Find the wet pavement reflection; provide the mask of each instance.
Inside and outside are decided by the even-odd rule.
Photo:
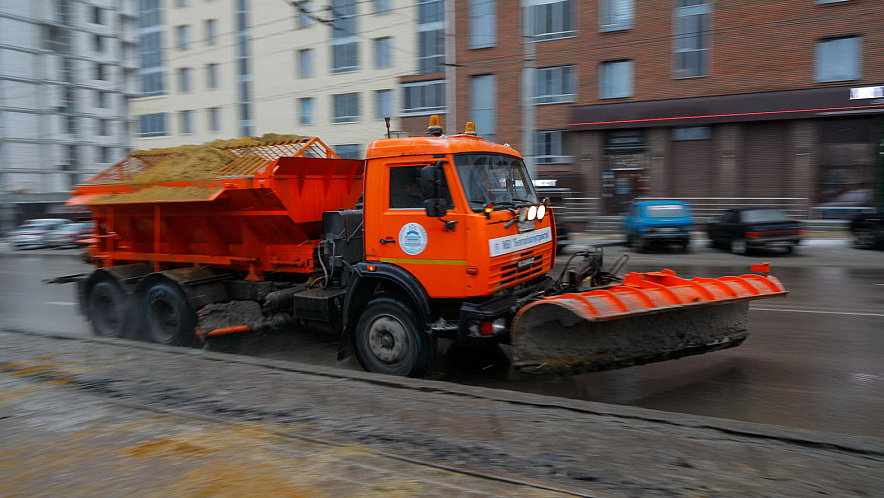
[[[741,347],[677,360],[607,372],[552,378],[508,377],[503,354],[495,358],[456,353],[449,355],[449,369],[442,379],[446,381],[593,401],[863,436],[884,437],[884,303],[884,252],[879,264],[864,268],[818,265],[774,265],[773,274],[783,281],[790,294],[787,298],[757,301],[750,307],[750,336]],[[45,286],[41,279],[90,269],[73,258],[25,253],[20,255],[0,257],[0,328],[45,331],[76,336],[89,335],[88,326],[77,313],[74,285]],[[328,338],[294,333],[289,339],[244,353],[308,363],[359,369],[355,361],[336,362],[337,342]],[[632,271],[651,271],[667,267],[686,277],[747,273],[749,263],[766,259],[730,257],[726,262],[712,261],[703,255],[665,256],[637,258],[627,268]],[[845,247],[839,254],[847,259],[852,254]]]

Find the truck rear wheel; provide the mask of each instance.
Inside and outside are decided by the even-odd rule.
[[[115,282],[106,280],[99,282],[92,286],[89,292],[87,304],[87,312],[94,335],[104,337],[123,337],[126,331],[126,304],[127,296]]]
[[[436,340],[419,327],[410,309],[399,300],[388,298],[376,298],[368,303],[356,326],[355,335],[355,347],[357,359],[366,371],[403,376],[415,376],[423,374],[427,369],[436,353]]]
[[[143,306],[143,330],[147,339],[151,342],[163,344],[186,346],[192,344],[194,337],[194,331],[197,321],[196,313],[192,310],[188,298],[178,286],[170,282],[158,282],[151,286],[144,295]]]

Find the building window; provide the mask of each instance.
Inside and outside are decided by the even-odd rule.
[[[675,23],[675,77],[680,78],[700,77],[708,75],[709,47],[711,43],[711,6],[708,0],[676,0]]]
[[[358,38],[356,34],[356,0],[332,0],[332,12],[334,16],[333,26],[332,53],[332,72],[337,73],[352,71],[358,68]]]
[[[826,82],[856,80],[860,78],[862,63],[862,55],[861,38],[855,36],[825,39],[817,43],[815,49],[815,64],[814,77],[816,82]]]
[[[249,2],[245,0],[235,0],[236,38],[237,93],[238,98],[237,105],[239,113],[239,130],[240,136],[252,136],[252,113],[251,90],[252,77],[249,66],[252,60],[250,52],[250,19]]]
[[[96,63],[95,80],[106,80],[108,76],[108,68],[106,64]]]
[[[217,25],[218,21],[215,19],[206,19],[205,22],[205,37],[206,41],[209,45],[213,45],[217,44]]]
[[[78,129],[76,119],[74,116],[69,115],[65,117],[65,127],[67,134],[74,135],[77,133]]]
[[[96,107],[101,108],[108,108],[108,92],[102,91],[96,91]]]
[[[181,26],[176,26],[177,48],[182,49],[190,49],[190,26],[185,25]]]
[[[445,57],[444,30],[444,2],[440,0],[418,0],[418,28],[419,50],[418,56],[420,73],[432,73],[442,71],[443,64]]]
[[[573,74],[573,66],[559,66],[555,67],[537,69],[535,73],[535,91],[534,102],[537,104],[543,104],[569,102],[573,102],[576,98]]]
[[[160,21],[160,9],[158,0],[144,0],[139,3],[138,21],[141,32],[139,37],[141,96],[161,95],[164,91],[164,77],[162,56],[163,52],[162,36],[163,26]]]
[[[374,14],[385,14],[391,12],[390,4],[390,0],[373,0],[374,8]]]
[[[342,145],[337,145],[333,146],[334,151],[340,158],[345,159],[361,159],[360,152],[360,146],[357,144],[346,144]]]
[[[98,119],[98,136],[106,136],[110,135],[110,121],[105,119]]]
[[[207,73],[207,81],[209,89],[219,89],[219,64],[215,63],[206,65]]]
[[[548,40],[572,36],[574,35],[572,16],[573,18],[572,4],[572,0],[528,0],[528,8],[532,9],[533,19],[533,25],[528,30],[536,41]]]
[[[429,114],[445,110],[445,81],[430,81],[428,82],[422,82],[406,84],[402,85],[404,94],[403,97],[403,113],[412,115]]]
[[[299,28],[304,28],[312,26],[314,22],[312,15],[311,2],[309,1],[298,2],[298,13],[297,20]]]
[[[181,134],[193,134],[192,117],[193,112],[189,110],[180,111]]]
[[[495,118],[496,100],[496,75],[481,75],[471,77],[470,96],[470,114],[471,120],[475,123],[477,132],[488,140],[493,142],[496,134],[496,122]]]
[[[93,38],[94,50],[96,53],[100,53],[104,51],[104,37],[101,36],[96,34]]]
[[[179,7],[188,7],[189,5],[189,0],[176,0],[176,6]]]
[[[334,123],[349,123],[359,121],[359,116],[358,93],[350,93],[346,94],[338,94],[333,96],[334,105],[333,120]]]
[[[103,9],[99,7],[92,7],[92,23],[95,24],[99,24],[99,25],[103,24]]]
[[[600,98],[604,99],[613,98],[621,98],[633,96],[633,61],[629,60],[623,61],[615,61],[605,62],[600,65]]]
[[[110,163],[111,161],[111,148],[109,147],[101,147],[100,150],[100,163]]]
[[[298,69],[300,77],[310,77],[314,75],[313,66],[313,50],[311,49],[298,50]]]
[[[379,68],[391,67],[391,38],[387,37],[385,38],[375,39],[375,51],[376,67]]]
[[[693,127],[681,127],[672,129],[672,141],[678,141],[707,140],[711,139],[711,128],[708,126],[695,126]]]
[[[214,107],[216,108],[209,108],[208,111],[209,130],[212,132],[220,132],[220,108]]]
[[[376,119],[383,119],[387,117],[392,117],[392,90],[380,90],[376,92]]]
[[[538,131],[535,136],[535,162],[538,164],[558,164],[570,162],[571,160],[570,156],[566,155],[564,151],[564,131]]]
[[[492,47],[496,45],[496,25],[495,0],[470,0],[470,48],[474,49]]]
[[[191,68],[179,68],[179,92],[191,92]]]
[[[600,31],[612,31],[632,28],[634,16],[634,0],[601,0],[600,5]]]
[[[299,99],[299,123],[302,125],[311,125],[315,124],[314,105],[315,99],[311,97],[307,98],[303,98]]]
[[[149,137],[167,136],[166,121],[166,113],[156,113],[156,114],[139,115],[139,131],[138,136],[142,138]]]

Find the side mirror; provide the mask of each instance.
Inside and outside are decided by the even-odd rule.
[[[444,198],[431,198],[425,200],[425,206],[428,217],[442,217],[446,215],[447,211],[447,203]]]
[[[423,197],[427,199],[440,198],[442,195],[444,176],[444,167],[445,161],[438,161],[433,165],[426,166],[421,169],[420,178],[420,187]]]
[[[435,164],[423,167],[420,174],[420,187],[422,195],[425,199],[425,207],[428,216],[433,217],[443,217],[447,212],[447,203],[444,198],[444,167],[445,161],[439,160]]]

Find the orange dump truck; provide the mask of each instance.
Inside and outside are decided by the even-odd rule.
[[[761,275],[685,280],[667,271],[619,276],[603,272],[600,250],[575,254],[576,265],[551,278],[556,255],[554,214],[547,199],[538,199],[521,156],[512,148],[482,140],[468,125],[468,133],[448,136],[432,125],[427,137],[377,139],[370,144],[364,160],[340,159],[317,138],[210,145],[183,151],[198,156],[198,171],[167,167],[180,159],[179,149],[138,152],[76,188],[69,203],[90,208],[97,226],[96,242],[90,249],[95,272],[58,278],[56,283],[77,281],[82,310],[96,334],[185,346],[217,335],[261,329],[322,328],[340,333],[343,353],[354,353],[365,370],[398,375],[418,375],[430,365],[441,337],[465,346],[512,345],[514,367],[530,371],[600,370],[662,360],[738,345],[746,337],[748,300],[786,294],[780,282],[758,266]]]

